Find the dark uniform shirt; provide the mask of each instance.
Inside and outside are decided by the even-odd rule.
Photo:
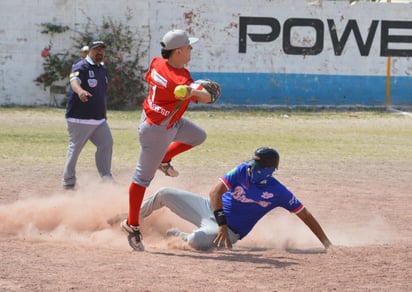
[[[66,118],[102,120],[106,118],[106,94],[108,83],[108,78],[106,69],[103,64],[96,65],[88,55],[86,58],[81,60],[73,65],[70,76],[70,83],[75,79],[79,80],[83,89],[91,93],[93,96],[89,96],[87,102],[82,102],[77,94],[70,88],[68,101],[66,109]]]

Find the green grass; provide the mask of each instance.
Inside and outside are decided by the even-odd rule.
[[[206,130],[208,137],[204,144],[188,152],[178,160],[180,164],[197,165],[205,165],[224,164],[233,165],[239,161],[249,159],[254,149],[263,145],[275,147],[284,158],[323,162],[336,160],[371,161],[407,161],[412,159],[412,117],[375,111],[355,112],[298,112],[267,111],[191,110],[184,115]],[[68,140],[63,109],[47,108],[0,108],[0,163],[12,163],[18,166],[33,165],[63,164]],[[115,141],[113,159],[114,168],[133,169],[138,156],[139,146],[137,136],[137,128],[140,116],[140,111],[125,112],[109,111],[109,123]],[[81,160],[94,168],[94,146],[88,143],[81,155]]]

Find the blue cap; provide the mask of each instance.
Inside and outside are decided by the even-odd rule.
[[[100,47],[106,48],[106,46],[104,42],[99,40],[95,41],[92,41],[89,46],[90,49],[92,49],[102,46]]]

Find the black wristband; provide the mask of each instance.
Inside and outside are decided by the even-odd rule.
[[[225,215],[223,209],[219,209],[214,211],[214,215],[216,219],[218,225],[220,226],[225,225],[227,224]]]

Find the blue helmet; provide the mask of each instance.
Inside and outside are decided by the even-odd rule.
[[[271,148],[267,147],[261,147],[256,149],[254,153],[253,159],[248,161],[250,169],[250,181],[255,184],[263,184],[267,183],[267,179],[272,176],[275,171],[278,167],[279,163],[279,155],[277,151]]]
[[[272,148],[268,147],[261,147],[257,149],[256,149],[253,156],[253,159],[248,162],[252,169],[274,168],[278,170],[279,162],[279,155],[277,151]]]

